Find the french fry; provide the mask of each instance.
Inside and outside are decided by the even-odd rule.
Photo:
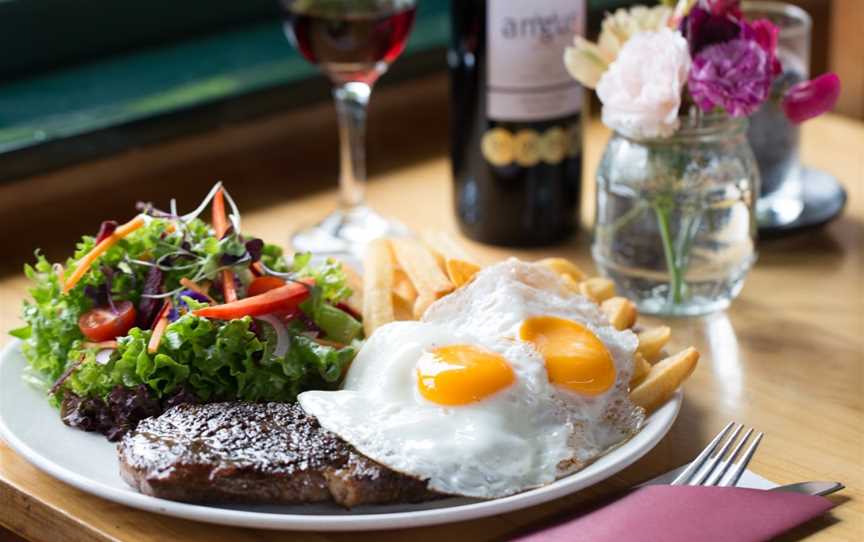
[[[417,297],[417,292],[404,270],[395,261],[395,256],[392,255],[392,246],[391,249],[391,256],[394,262],[393,283],[392,290],[393,294],[392,296],[395,320],[398,321],[413,320],[413,306]]]
[[[568,260],[563,258],[555,257],[550,257],[538,261],[537,263],[547,266],[549,268],[557,274],[563,277],[568,277],[577,283],[585,280],[587,276],[585,274],[580,268]]]
[[[563,282],[566,289],[573,293],[577,294],[581,294],[580,286],[579,283],[574,280],[568,275],[559,275]]]
[[[700,355],[692,346],[681,352],[666,358],[654,365],[641,383],[631,390],[630,397],[633,402],[642,407],[649,413],[655,410],[669,399],[675,391],[692,373],[696,366]]]
[[[637,351],[634,355],[634,369],[629,384],[631,389],[641,383],[650,371],[652,367],[650,363]]]
[[[459,259],[447,259],[445,262],[445,268],[448,276],[454,287],[458,288],[470,281],[473,277],[481,268],[477,265],[471,262]]]
[[[416,289],[403,269],[399,268],[394,269],[393,286],[393,295],[397,298],[412,306],[416,299],[418,294]]]
[[[398,321],[414,320],[414,316],[413,312],[414,302],[407,302],[406,300],[399,297],[394,294],[393,297],[393,303],[395,320]]]
[[[393,263],[389,243],[385,240],[375,240],[368,245],[364,259],[363,296],[363,321],[365,334],[368,338],[380,326],[393,321],[395,317],[394,313],[392,289],[393,285]]]
[[[415,318],[420,318],[428,306],[440,297],[453,290],[453,285],[438,265],[434,256],[427,248],[415,240],[404,238],[390,239],[390,245],[396,260],[410,279],[418,294],[414,304],[413,311]]]
[[[613,297],[606,300],[601,303],[601,309],[606,315],[613,326],[618,330],[630,329],[635,324],[638,314],[635,304],[627,298],[621,297]]]
[[[438,230],[430,230],[422,232],[421,237],[422,241],[435,257],[441,267],[445,268],[447,260],[451,259],[463,261],[479,265],[476,259],[457,242],[453,236],[445,232]]]
[[[639,342],[637,350],[644,358],[650,362],[656,361],[662,350],[671,337],[671,329],[667,326],[659,326],[639,332],[637,335]]]
[[[601,303],[606,300],[615,296],[615,289],[613,281],[604,277],[591,277],[579,283],[579,290],[581,294],[598,303]]]
[[[352,310],[357,314],[363,314],[363,293],[364,288],[363,279],[353,267],[343,262],[339,262],[342,270],[346,278],[347,284],[352,289],[352,295],[343,302]]]

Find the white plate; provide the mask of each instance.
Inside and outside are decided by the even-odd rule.
[[[57,411],[50,406],[43,394],[26,384],[20,377],[27,362],[20,353],[18,341],[13,341],[0,352],[0,436],[18,453],[41,470],[81,490],[115,502],[152,512],[212,523],[271,529],[335,531],[394,529],[454,522],[501,514],[546,502],[572,493],[601,481],[629,466],[653,448],[671,428],[683,401],[680,389],[670,402],[649,417],[644,428],[634,438],[581,471],[547,486],[498,500],[484,501],[456,498],[415,505],[373,506],[360,507],[347,511],[332,505],[265,506],[207,506],[175,502],[142,495],[125,484],[119,476],[115,447],[100,435],[86,433],[66,426],[60,421]]]

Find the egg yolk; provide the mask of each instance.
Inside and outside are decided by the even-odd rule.
[[[615,366],[611,354],[599,338],[586,327],[574,321],[549,316],[529,317],[522,323],[519,333],[521,340],[532,343],[544,357],[549,378],[552,383],[584,395],[598,395],[613,387],[616,376]]]
[[[464,405],[481,400],[511,385],[515,380],[514,372],[504,358],[498,354],[469,345],[450,345],[434,349],[417,363],[418,389],[422,396],[432,402],[447,406]]]

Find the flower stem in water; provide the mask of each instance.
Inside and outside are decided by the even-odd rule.
[[[683,301],[683,279],[682,274],[674,253],[673,244],[670,232],[670,214],[672,206],[667,202],[662,201],[655,203],[654,207],[658,220],[658,224],[668,271],[670,275],[670,293],[673,303],[678,304]]]

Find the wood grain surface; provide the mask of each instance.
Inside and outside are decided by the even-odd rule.
[[[760,244],[760,260],[748,278],[742,294],[729,311],[701,318],[671,320],[674,348],[694,344],[704,355],[688,385],[680,417],[667,437],[642,460],[608,480],[573,496],[526,510],[475,521],[414,530],[343,534],[271,532],[221,527],[142,512],[91,496],[44,475],[0,442],[0,522],[15,533],[32,540],[133,540],[138,541],[197,540],[274,541],[278,540],[461,541],[503,539],[527,525],[562,512],[575,510],[592,500],[657,475],[689,460],[729,420],[741,421],[767,433],[751,468],[780,484],[814,479],[841,480],[848,488],[833,499],[839,504],[830,514],[789,535],[790,540],[812,535],[815,540],[861,540],[864,536],[864,371],[864,124],[831,116],[808,123],[803,131],[803,161],[839,176],[849,191],[849,205],[843,218],[824,229]],[[369,197],[374,207],[414,228],[435,228],[456,232],[452,211],[448,161],[440,152],[430,157],[421,157],[380,174],[370,188]],[[271,241],[285,241],[292,230],[323,215],[334,203],[335,192],[326,191],[258,204],[244,216],[244,229]],[[589,234],[584,231],[567,244],[542,250],[512,251],[466,243],[483,261],[492,262],[513,254],[530,259],[554,254],[568,257],[590,269]],[[0,280],[0,343],[8,342],[6,332],[18,324],[17,316],[26,285],[22,277],[14,274]],[[595,122],[587,134],[586,211],[590,208],[591,176],[608,134]],[[241,187],[240,203],[243,208],[246,189]],[[582,219],[589,224],[590,211]]]

